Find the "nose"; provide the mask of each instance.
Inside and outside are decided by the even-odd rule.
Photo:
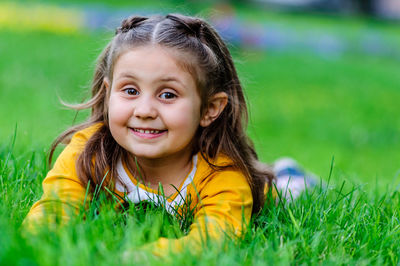
[[[150,95],[143,95],[136,99],[134,108],[133,113],[134,116],[141,119],[154,119],[157,117],[157,113],[156,104]]]

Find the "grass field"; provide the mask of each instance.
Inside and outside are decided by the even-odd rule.
[[[242,240],[226,240],[227,249],[212,248],[197,257],[189,256],[187,252],[177,255],[169,263],[210,265],[229,264],[318,264],[398,264],[400,255],[399,187],[400,135],[400,111],[398,104],[400,97],[400,61],[394,58],[349,54],[329,58],[310,53],[271,51],[264,52],[233,49],[233,54],[248,97],[251,117],[248,130],[263,161],[270,162],[281,156],[292,156],[331,185],[323,191],[317,189],[294,203],[287,205],[269,206],[256,220]],[[131,263],[123,259],[123,251],[153,241],[161,235],[180,236],[178,223],[159,210],[139,215],[119,214],[106,204],[100,215],[91,214],[84,223],[78,219],[65,228],[28,239],[23,238],[18,229],[29,208],[41,195],[41,183],[48,169],[45,160],[47,150],[52,140],[60,133],[74,123],[75,113],[61,106],[58,97],[70,102],[79,102],[87,95],[86,88],[90,80],[95,59],[110,37],[111,33],[83,31],[67,35],[36,31],[29,32],[0,29],[0,36],[0,140],[0,232],[0,264],[37,265],[69,264],[73,265]],[[368,25],[388,36],[398,32],[396,26],[372,22],[362,23],[358,20],[337,21],[333,18],[276,15],[272,17],[288,24],[297,23],[303,27],[316,21],[339,32],[348,32],[348,24],[355,28]],[[165,263],[147,256],[139,256],[137,262]],[[77,121],[84,119],[88,112],[84,112],[77,116]]]

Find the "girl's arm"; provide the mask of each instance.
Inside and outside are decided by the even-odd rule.
[[[76,170],[76,160],[84,148],[87,141],[90,137],[97,129],[99,125],[95,125],[76,133],[57,159],[53,167],[48,173],[42,184],[43,188],[43,194],[39,201],[34,204],[30,210],[23,223],[23,227],[34,233],[39,225],[45,225],[50,226],[55,225],[57,221],[64,225],[69,220],[71,216],[76,215],[84,202],[86,193],[86,188],[78,178]],[[87,201],[91,201],[88,197]]]

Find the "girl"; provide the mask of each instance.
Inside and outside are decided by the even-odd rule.
[[[24,222],[26,226],[33,227],[41,223],[60,219],[65,223],[84,204],[87,186],[92,193],[96,185],[113,191],[126,201],[135,203],[145,200],[150,200],[165,207],[169,212],[179,211],[190,197],[190,208],[194,210],[194,221],[187,236],[179,239],[160,239],[152,245],[153,253],[160,255],[168,248],[178,251],[187,244],[199,248],[205,236],[217,238],[225,232],[232,232],[236,235],[242,234],[242,229],[253,213],[257,213],[263,206],[265,188],[271,187],[274,174],[263,164],[258,162],[255,150],[245,131],[247,112],[243,91],[230,54],[226,46],[214,29],[202,19],[178,15],[145,17],[134,16],[123,21],[116,34],[99,57],[92,85],[92,98],[86,103],[74,107],[78,109],[91,108],[91,116],[87,122],[71,128],[58,137],[52,146],[50,160],[56,146],[64,141],[69,142],[44,180],[42,198],[33,205]],[[63,210],[59,218],[54,210],[56,205]]]

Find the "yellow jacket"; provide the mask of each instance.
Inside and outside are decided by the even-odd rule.
[[[185,246],[189,245],[196,249],[201,248],[201,243],[207,236],[217,240],[225,232],[230,232],[240,236],[251,216],[253,201],[250,187],[244,175],[235,169],[229,168],[219,171],[213,170],[199,154],[192,158],[192,170],[173,196],[165,198],[156,191],[138,182],[120,161],[118,168],[119,179],[115,181],[114,192],[130,201],[137,202],[141,200],[153,200],[155,204],[161,203],[171,214],[179,208],[190,197],[190,204],[189,208],[194,210],[194,221],[187,236],[177,239],[171,239],[161,238],[150,245],[154,254],[162,255],[169,249],[179,252]],[[57,159],[53,167],[49,172],[43,182],[43,194],[40,200],[33,205],[24,221],[24,226],[33,229],[39,224],[45,221],[53,221],[56,215],[63,223],[67,223],[71,216],[81,208],[85,200],[86,188],[78,178],[75,165],[77,158],[82,151],[87,141],[99,128],[102,124],[97,124],[76,133]],[[228,157],[222,155],[211,162],[217,165],[226,165],[232,163]],[[56,212],[61,209],[61,213]]]

